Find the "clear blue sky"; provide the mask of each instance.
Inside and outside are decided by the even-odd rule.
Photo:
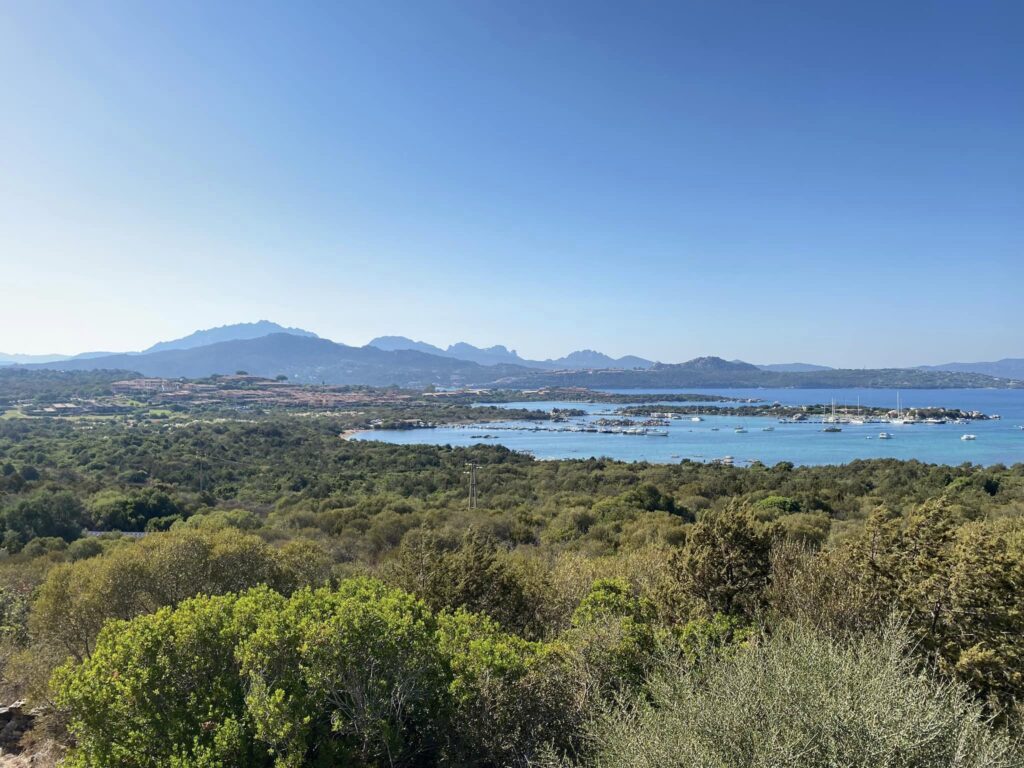
[[[556,356],[582,346],[673,361],[708,353],[758,362],[805,361],[865,367],[1024,355],[1024,3],[1018,2],[552,2],[113,2],[6,0],[0,14],[0,351],[37,353],[136,349],[204,327],[265,317],[355,345],[387,332],[443,343],[507,344],[532,357]]]

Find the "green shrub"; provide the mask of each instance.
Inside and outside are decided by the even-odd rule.
[[[657,679],[648,697],[639,697],[595,720],[588,736],[593,751],[585,764],[610,768],[710,768],[718,766],[828,768],[1012,768],[1022,764],[1024,753],[1004,732],[990,727],[981,708],[961,685],[938,682],[918,673],[907,651],[907,635],[893,631],[844,645],[810,630],[791,625],[769,640],[744,651],[697,668],[682,667]]]
[[[165,608],[127,622],[110,622],[99,635],[93,653],[81,664],[67,664],[56,671],[53,682],[57,704],[68,713],[70,729],[76,739],[76,747],[66,764],[72,768],[150,768],[168,766],[183,768],[254,768],[271,765],[267,751],[255,742],[253,725],[245,708],[245,690],[234,650],[242,637],[250,633],[261,615],[280,610],[284,599],[264,587],[242,596],[201,597],[184,602],[175,609]]]

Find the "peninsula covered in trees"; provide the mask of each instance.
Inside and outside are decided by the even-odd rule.
[[[1013,379],[1002,379],[979,373],[914,368],[870,369],[827,369],[804,371],[788,371],[768,370],[751,364],[714,357],[703,357],[679,364],[656,364],[646,369],[620,370],[541,372],[504,379],[502,384],[515,387],[563,387],[582,386],[602,388],[671,388],[694,387],[747,388],[879,388],[904,389],[927,388],[1024,388],[1024,382]]]

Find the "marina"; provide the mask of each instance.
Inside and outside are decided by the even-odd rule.
[[[990,390],[920,390],[901,394],[899,413],[891,418],[844,413],[837,405],[835,417],[831,415],[831,402],[856,402],[859,396],[866,406],[896,406],[897,392],[890,390],[866,390],[850,393],[816,390],[722,390],[721,395],[749,394],[768,402],[780,401],[788,405],[823,404],[829,407],[829,415],[795,419],[760,416],[735,417],[701,407],[700,421],[694,421],[692,415],[655,411],[648,417],[624,418],[619,411],[605,403],[572,403],[585,414],[554,422],[510,421],[409,430],[374,430],[353,437],[404,444],[421,443],[454,445],[499,444],[543,459],[605,457],[622,460],[667,463],[686,460],[744,466],[759,462],[771,465],[783,461],[801,465],[836,464],[865,459],[891,458],[957,465],[966,462],[988,465],[1024,463],[1024,391]],[[985,414],[987,418],[958,420],[907,418],[908,408],[958,408]],[[506,408],[531,407],[549,411],[567,406],[563,401],[500,404]]]

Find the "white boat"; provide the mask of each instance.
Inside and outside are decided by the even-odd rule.
[[[887,432],[884,432],[884,431],[879,433],[878,438],[879,439],[885,440],[892,439],[892,435]]]
[[[761,430],[765,432],[770,432],[774,431],[774,427],[770,426],[769,426],[761,428],[763,429]]]
[[[976,440],[976,435],[972,434],[963,434],[960,439],[964,441],[971,441]]]
[[[668,431],[663,429],[647,429],[645,433],[648,436],[659,436],[668,437]]]
[[[903,425],[914,424],[915,420],[907,417],[906,413],[902,411],[899,391],[897,394],[897,414],[896,418],[890,418],[889,423],[896,425]]]
[[[738,434],[747,433],[747,429],[741,426],[740,427],[736,427],[734,431]]]
[[[865,420],[861,417],[861,409],[860,398],[858,395],[857,411],[857,415],[854,417],[849,419],[848,422],[852,425],[861,425],[865,424]]]
[[[699,414],[699,406],[697,406],[697,414],[690,418],[691,423],[692,422],[702,422],[703,420],[701,416]]]
[[[828,433],[837,433],[842,431],[841,427],[837,426],[838,420],[835,411],[835,400],[833,399],[831,404],[832,406],[832,410],[831,417],[824,420],[830,425],[825,427],[822,431]]]

